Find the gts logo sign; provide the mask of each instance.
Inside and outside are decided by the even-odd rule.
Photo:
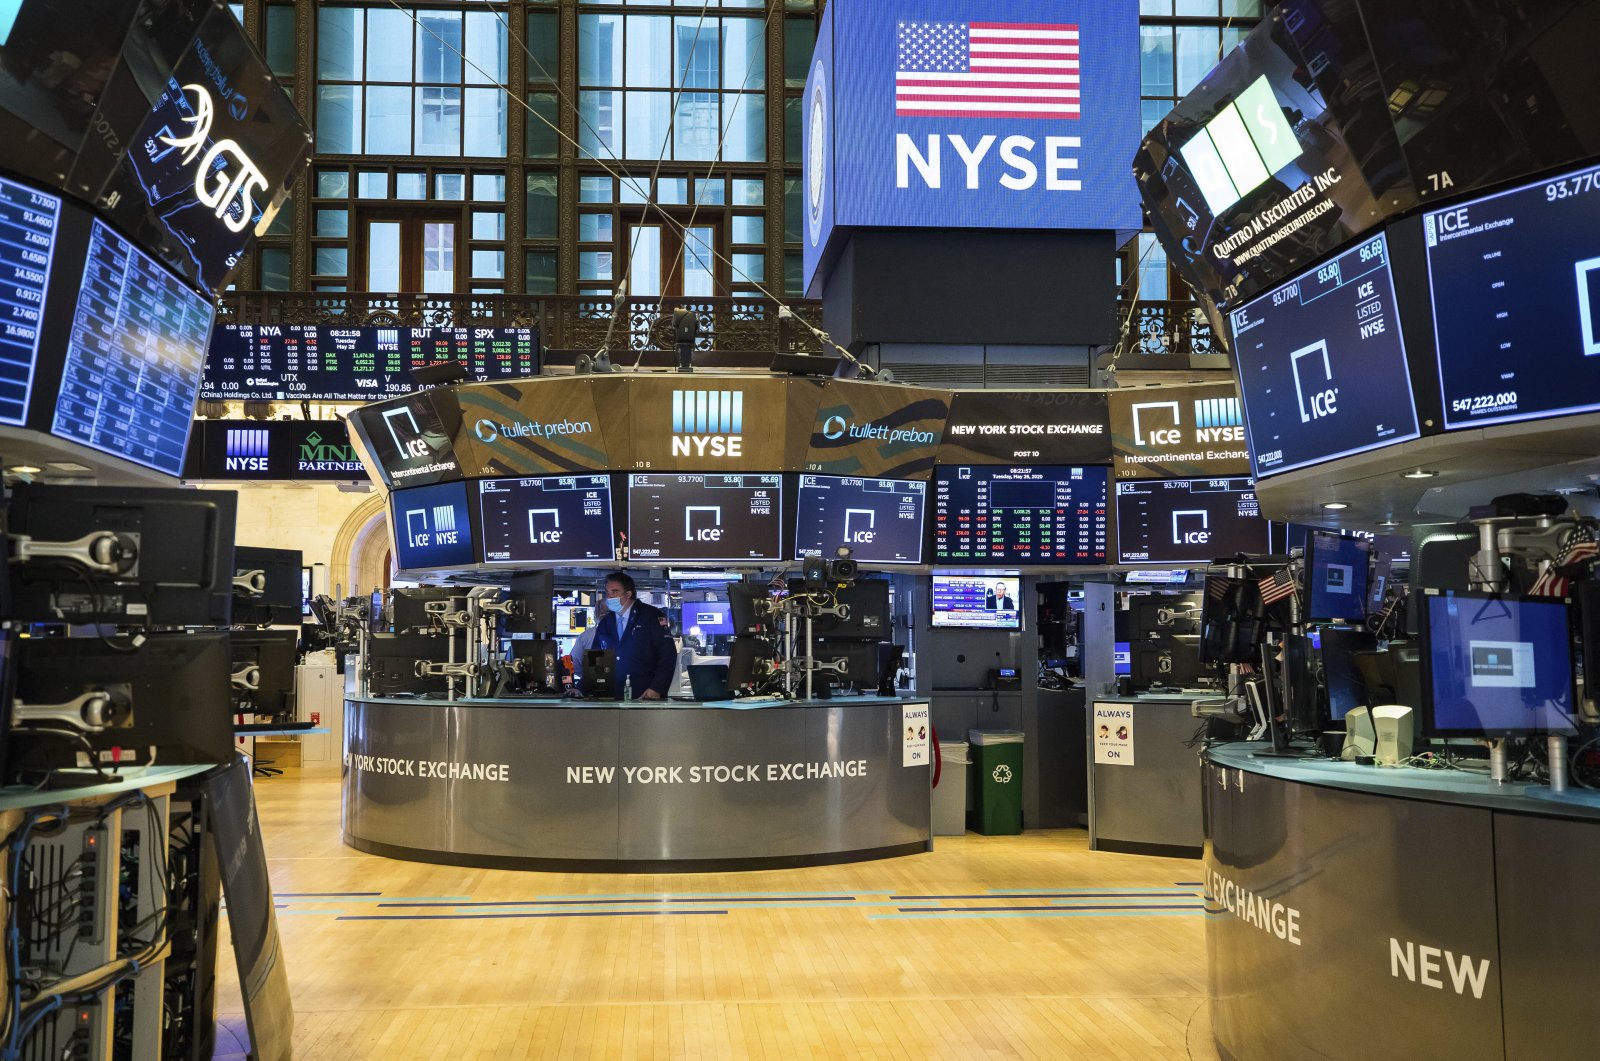
[[[1332,386],[1331,365],[1325,339],[1292,352],[1290,357],[1301,421],[1307,423],[1337,414],[1338,387]]]

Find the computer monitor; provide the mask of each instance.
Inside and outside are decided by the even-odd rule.
[[[429,602],[449,600],[454,597],[464,598],[467,591],[459,587],[406,587],[393,589],[390,600],[390,627],[395,634],[426,632],[432,628],[433,624],[426,608]]]
[[[1319,652],[1312,637],[1307,635],[1289,635],[1285,640],[1285,666],[1288,678],[1289,699],[1287,716],[1291,733],[1319,733],[1325,728],[1328,714],[1324,697]]]
[[[844,616],[823,615],[815,618],[812,625],[814,636],[835,640],[866,640],[877,642],[891,631],[889,582],[882,580],[862,580],[834,592],[835,606],[848,611]]]
[[[530,693],[559,693],[562,689],[561,651],[557,641],[544,639],[518,639],[509,642],[511,658],[521,664],[522,671],[516,684],[523,691]]]
[[[1131,645],[1129,641],[1114,642],[1113,651],[1114,675],[1131,675]]]
[[[233,566],[235,583],[232,622],[237,625],[299,625],[303,614],[302,552],[298,550],[277,549],[237,546],[234,550]]]
[[[558,638],[572,638],[582,633],[594,620],[593,609],[583,605],[561,604],[555,606],[555,633]]]
[[[1575,733],[1577,708],[1569,600],[1436,591],[1423,594],[1419,602],[1422,669],[1422,723],[1424,732],[1432,736],[1488,738]]]
[[[1322,668],[1327,697],[1329,729],[1341,729],[1347,712],[1356,706],[1376,706],[1369,698],[1367,686],[1357,661],[1357,653],[1376,651],[1376,639],[1369,631],[1339,627],[1326,627],[1321,632],[1321,646]]]
[[[1188,688],[1215,681],[1216,675],[1212,669],[1202,663],[1199,652],[1199,637],[1195,635],[1178,635],[1167,639],[1131,643],[1131,676],[1135,687],[1169,686]]]
[[[30,622],[142,626],[227,626],[231,620],[236,494],[229,491],[110,487],[76,487],[18,484],[8,509],[9,533],[29,538],[30,542],[13,541],[11,575],[13,586],[12,618]],[[91,571],[74,558],[37,554],[51,543],[71,543],[92,535],[115,535],[101,539],[107,570]]]
[[[687,634],[697,631],[700,637],[705,638],[733,635],[735,631],[730,604],[725,601],[686,601],[682,603],[682,617],[681,628]]]
[[[1252,579],[1208,576],[1203,594],[1199,652],[1201,661],[1213,664],[1259,663],[1262,638],[1267,629],[1259,587]]]
[[[1408,583],[1412,599],[1408,604],[1406,619],[1407,632],[1414,637],[1418,632],[1420,623],[1416,597],[1427,590],[1466,592],[1473,588],[1472,571],[1480,542],[1475,528],[1462,529],[1454,524],[1425,524],[1413,527]]]
[[[730,644],[728,687],[735,695],[759,693],[765,691],[773,678],[770,661],[776,656],[774,646],[766,639],[750,637],[739,637]]]
[[[109,771],[121,766],[227,763],[235,752],[230,706],[230,652],[228,632],[151,633],[136,644],[134,638],[30,638],[17,641],[15,702],[28,705],[63,704],[95,691],[105,691],[131,709],[130,725],[75,736],[41,732],[30,726],[15,727],[11,735],[11,772],[80,767],[80,756],[90,752]]]
[[[234,631],[230,636],[234,700],[241,708],[246,705],[257,714],[284,716],[292,714],[295,703],[295,668],[298,656],[299,630]]]
[[[590,648],[584,652],[581,683],[584,694],[589,697],[603,699],[620,699],[621,690],[616,671],[616,652],[611,649],[598,649]]]
[[[448,692],[447,680],[443,677],[417,677],[415,664],[420,660],[447,661],[450,657],[449,636],[442,634],[399,633],[395,634],[376,634],[369,638],[367,654],[367,677],[370,694],[381,697],[408,695],[424,697],[443,696]],[[462,660],[464,644],[459,642],[455,659]]]
[[[761,636],[770,633],[775,626],[770,591],[766,586],[750,583],[730,583],[727,588],[734,633],[738,636]]]
[[[511,578],[510,599],[519,603],[519,614],[506,620],[506,629],[511,632],[549,635],[556,632],[554,597],[554,576],[551,570],[518,573]]]
[[[855,639],[841,640],[818,639],[813,642],[813,660],[822,663],[844,664],[843,675],[826,674],[819,672],[818,678],[825,678],[833,685],[871,688],[875,690],[880,683],[879,646],[877,642],[868,642]]]
[[[1130,640],[1174,634],[1196,634],[1200,633],[1201,597],[1197,594],[1179,595],[1145,595],[1134,598],[1130,610]]]
[[[1306,557],[1307,584],[1306,617],[1309,621],[1361,621],[1367,614],[1371,543],[1363,539],[1344,537],[1334,532],[1314,530],[1307,534]]]

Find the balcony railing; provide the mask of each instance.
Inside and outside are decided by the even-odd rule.
[[[639,299],[628,303],[613,326],[617,306],[613,299],[583,296],[485,294],[391,294],[253,291],[225,293],[219,303],[219,323],[298,325],[461,328],[466,327],[538,327],[549,365],[571,365],[579,353],[593,353],[608,343],[613,362],[621,365],[674,366],[673,310],[682,306],[698,312],[702,318],[696,363],[709,367],[765,369],[776,351],[821,353],[823,343],[801,321],[780,318],[778,302],[761,298],[697,298]],[[821,325],[821,303],[798,300],[790,304],[795,314],[818,329]]]
[[[1119,364],[1125,368],[1147,367],[1161,370],[1170,367],[1227,368],[1226,347],[1214,334],[1211,324],[1203,311],[1192,301],[1140,301],[1136,305],[1128,351]],[[1125,319],[1128,309],[1125,303],[1119,305],[1119,320]]]

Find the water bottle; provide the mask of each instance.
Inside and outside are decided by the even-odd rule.
[[[633,698],[631,684],[631,676],[625,678],[622,698],[624,702],[631,702]]]

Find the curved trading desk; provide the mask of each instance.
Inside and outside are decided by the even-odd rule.
[[[1335,762],[1255,759],[1246,744],[1211,748],[1203,772],[1208,825],[1206,850],[1207,944],[1214,1033],[1220,1051],[1230,1059],[1450,1057],[1454,1059],[1592,1057],[1597,1027],[1592,998],[1600,924],[1591,893],[1600,877],[1600,791],[1555,792],[1527,784],[1495,785],[1484,774],[1375,768]]]
[[[926,702],[861,697],[812,702],[617,703],[613,702],[351,698],[346,700],[343,818],[344,841],[359,850],[402,859],[479,867],[645,871],[815,865],[903,855],[927,850],[931,834]]]

